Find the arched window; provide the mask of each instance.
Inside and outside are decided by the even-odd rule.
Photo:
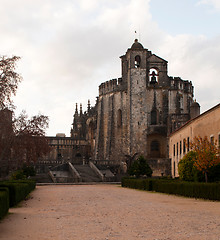
[[[122,126],[122,112],[120,108],[117,112],[117,126],[120,127]]]
[[[135,55],[135,68],[139,68],[141,63],[141,58],[138,54],[136,57]]]
[[[94,138],[94,124],[92,120],[89,124],[88,130],[89,138],[90,140]]]
[[[158,70],[154,68],[151,68],[149,72],[149,80],[150,84],[154,84],[158,82],[158,78],[159,74],[158,75]]]
[[[182,94],[177,93],[176,98],[176,106],[178,111],[181,112],[183,109],[183,98]]]

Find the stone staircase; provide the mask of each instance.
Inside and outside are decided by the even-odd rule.
[[[101,180],[97,175],[90,167],[89,165],[74,165],[74,167],[80,175],[82,179],[82,182],[101,182]]]

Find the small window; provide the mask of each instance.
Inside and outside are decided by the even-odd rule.
[[[175,143],[173,146],[173,156],[175,156]]]
[[[180,141],[180,156],[182,153],[182,141]]]
[[[188,136],[187,141],[187,150],[189,153],[190,147],[190,141]]]
[[[178,155],[178,142],[177,144],[177,157]]]
[[[117,126],[120,127],[122,126],[122,112],[120,108],[117,112]]]
[[[214,144],[214,138],[213,134],[210,138],[210,141],[213,146]]]
[[[183,143],[183,152],[185,155],[186,149],[186,140],[184,138]]]
[[[180,109],[183,110],[184,109],[183,102],[183,96],[180,96],[180,100],[179,98],[180,102]]]
[[[138,54],[135,58],[135,68],[139,68],[141,63],[141,58]]]

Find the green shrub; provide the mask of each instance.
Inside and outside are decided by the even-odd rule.
[[[196,155],[196,153],[192,151],[191,151],[185,155],[180,161],[178,165],[178,169],[179,175],[180,180],[187,181],[205,182],[205,178],[203,173],[202,172],[197,170],[198,169],[194,166]],[[212,166],[207,173],[209,182],[215,182],[220,181],[220,164],[217,165],[213,166]]]
[[[35,188],[35,182],[33,181],[25,181],[19,180],[21,181],[12,181],[2,182],[0,183],[0,187],[7,187],[9,190],[9,203],[10,207],[12,207],[16,205],[21,201],[25,199],[28,194]]]
[[[13,172],[10,178],[12,180],[24,180],[32,176],[35,176],[36,174],[35,170],[33,166],[29,166],[25,164],[24,164],[22,168],[23,169],[16,170],[18,171]]]
[[[134,176],[134,174],[137,178],[138,177],[146,175],[147,177],[151,177],[152,175],[152,170],[148,164],[146,159],[142,156],[141,156],[135,161],[134,162],[128,170],[128,174]]]
[[[23,170],[18,170],[14,172],[13,172],[10,177],[11,180],[23,180],[27,179],[27,177],[24,173]]]
[[[140,179],[132,178],[128,178],[124,177],[126,178],[122,178],[122,187],[127,187],[137,189],[151,191],[152,189],[152,181],[154,180],[150,179]]]
[[[9,208],[9,192],[8,188],[6,188],[0,187],[0,219],[4,217],[7,213]]]
[[[28,185],[28,193],[29,193],[35,189],[36,185],[36,181],[27,179],[28,180],[11,180],[8,182],[13,183],[23,183]]]
[[[198,179],[197,174],[198,176],[198,171],[194,165],[196,156],[196,153],[192,151],[190,151],[181,159],[178,165],[179,178],[184,181],[197,181]]]
[[[27,177],[31,176],[35,176],[36,174],[36,172],[33,166],[27,166],[29,165],[24,164],[22,170],[23,170],[23,174]]]
[[[174,181],[170,180],[154,179],[139,179],[123,178],[122,181],[122,186],[132,188],[158,192],[177,195],[189,197],[194,198],[199,198],[212,200],[216,200],[220,201],[220,183],[204,183],[194,182]]]

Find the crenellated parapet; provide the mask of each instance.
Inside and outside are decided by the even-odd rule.
[[[193,94],[193,86],[191,81],[181,79],[180,77],[169,77],[170,81],[170,85],[171,89],[176,90],[181,90],[185,92]]]
[[[122,90],[123,85],[122,78],[117,78],[119,79],[114,79],[107,81],[103,83],[99,86],[99,96],[114,92],[116,92]]]

